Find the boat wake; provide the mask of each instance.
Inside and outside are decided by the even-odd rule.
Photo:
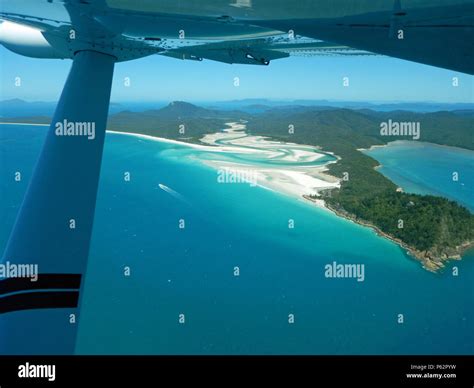
[[[190,202],[182,195],[176,191],[165,185],[161,183],[159,183],[158,186],[160,189],[166,192],[171,195],[171,196],[188,205],[191,206]]]

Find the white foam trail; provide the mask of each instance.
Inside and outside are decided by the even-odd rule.
[[[163,184],[160,183],[158,184],[159,188],[168,193],[175,198],[189,205],[191,205],[187,199],[182,195],[176,191],[167,186]]]

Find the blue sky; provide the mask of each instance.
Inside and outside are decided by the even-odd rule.
[[[111,101],[170,101],[174,100],[195,101],[213,101],[249,98],[290,99],[320,99],[354,101],[415,101],[474,102],[474,76],[386,57],[294,57],[274,61],[268,66],[230,65],[206,60],[202,62],[184,61],[155,55],[147,58],[116,64]],[[71,60],[50,60],[26,58],[10,52],[0,46],[0,100],[18,98],[30,101],[54,101],[58,99],[71,64]],[[459,77],[459,87],[452,87],[452,77]],[[343,77],[349,77],[349,87],[343,87]],[[21,87],[15,86],[15,77],[21,77]],[[127,76],[130,80],[130,86],[126,87],[123,82]],[[239,77],[240,86],[234,86],[234,77]]]

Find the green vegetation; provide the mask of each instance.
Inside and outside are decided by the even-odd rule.
[[[472,240],[474,232],[474,216],[466,209],[447,199],[433,196],[402,193],[391,191],[384,191],[379,193],[362,196],[356,200],[352,197],[348,200],[343,186],[339,193],[327,199],[329,204],[337,209],[342,207],[344,211],[354,215],[361,220],[367,221],[376,226],[385,233],[399,239],[411,247],[415,248],[419,251],[429,251],[433,256],[448,255],[458,246]],[[403,221],[403,228],[399,227],[399,220]]]
[[[246,114],[242,112],[209,110],[184,102],[174,102],[163,108],[139,112],[123,111],[109,116],[107,129],[120,132],[126,132],[143,134],[153,136],[198,143],[200,138],[207,133],[214,133],[226,127],[225,123],[232,121],[236,121],[235,117],[242,118],[246,118]],[[43,116],[31,117],[5,118],[1,121],[8,122],[35,123],[50,123],[51,118]]]
[[[158,137],[162,137],[196,143],[198,143],[200,138],[207,133],[215,133],[226,127],[225,123],[231,121],[233,117],[238,117],[243,114],[230,111],[218,111],[205,109],[185,102],[173,102],[161,109],[142,112],[133,112],[125,111],[109,116],[108,129],[121,132],[127,132],[138,133]]]
[[[417,113],[401,111],[393,112],[370,112],[377,121],[377,126],[382,121],[386,121],[390,119],[393,121],[404,122],[420,122],[421,136],[419,141],[423,141],[438,144],[459,147],[474,150],[474,115],[460,112],[455,113],[451,112]],[[382,140],[386,143],[400,138],[386,137]],[[382,139],[379,133],[379,128],[377,128],[376,138]]]
[[[447,199],[433,196],[426,196],[396,192],[397,187],[388,179],[375,170],[379,162],[357,150],[393,140],[381,137],[379,133],[380,121],[389,117],[393,120],[406,121],[416,121],[411,113],[406,117],[399,113],[394,116],[372,112],[368,115],[364,113],[342,109],[337,110],[317,111],[291,114],[272,111],[254,118],[246,125],[251,133],[268,136],[284,141],[321,146],[324,151],[331,151],[342,158],[337,163],[329,165],[329,174],[340,177],[346,176],[349,180],[343,180],[341,188],[324,193],[325,199],[329,206],[339,213],[364,223],[372,224],[384,233],[400,240],[409,246],[419,251],[426,251],[429,256],[437,259],[455,255],[457,246],[474,241],[474,217],[468,210],[456,203]],[[450,113],[440,112],[433,114],[426,114],[422,126],[427,134],[423,140],[446,139],[445,143],[453,145],[464,145],[468,148],[474,149],[472,142],[472,127],[468,137],[467,129],[472,123],[472,118],[460,118]],[[445,129],[454,127],[450,120],[461,129],[450,131],[449,140],[444,134],[435,118],[442,115]],[[288,125],[294,125],[294,134],[289,133]],[[399,220],[403,220],[403,228],[399,228]]]
[[[380,123],[389,120],[401,122],[420,122],[422,141],[461,147],[474,150],[473,122],[474,116],[470,111],[460,112],[413,113],[404,111],[380,112],[369,110],[357,110],[293,106],[271,109],[259,114],[250,115],[242,112],[209,110],[182,102],[175,102],[162,109],[142,112],[120,112],[109,117],[108,130],[137,133],[198,143],[203,135],[216,132],[225,127],[226,122],[242,119],[248,120],[247,127],[250,133],[272,137],[277,140],[320,146],[325,151],[332,152],[343,159],[328,166],[329,173],[340,178],[348,177],[348,181],[343,179],[341,188],[324,193],[327,204],[341,215],[375,226],[382,232],[435,259],[445,258],[459,253],[458,246],[474,242],[474,217],[468,210],[456,203],[444,198],[396,192],[397,186],[374,169],[379,165],[376,160],[358,150],[400,139],[380,135]],[[50,120],[44,117],[5,119],[3,121],[44,123]],[[180,125],[184,125],[185,133],[180,133]],[[399,228],[399,220],[403,220],[403,228]],[[295,133],[290,133],[289,126],[293,126]]]

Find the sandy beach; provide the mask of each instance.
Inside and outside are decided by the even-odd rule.
[[[12,122],[0,122],[0,125],[17,125],[34,126],[50,126],[50,124],[44,124],[30,123]]]
[[[305,196],[318,196],[321,190],[340,187],[339,179],[324,173],[327,169],[326,164],[311,164],[326,156],[315,147],[296,144],[273,141],[261,136],[252,136],[245,133],[246,125],[241,123],[226,123],[230,126],[221,132],[205,135],[201,140],[202,144],[196,144],[139,134],[111,131],[106,131],[112,133],[133,136],[150,140],[182,145],[207,152],[240,154],[248,158],[248,162],[233,162],[226,160],[202,160],[203,163],[221,172],[235,176],[245,177],[249,184],[264,188],[301,199]],[[312,202],[319,206],[324,207],[323,199]]]
[[[384,145],[373,145],[368,148],[357,148],[357,151],[363,152],[366,151],[370,151],[374,149],[381,148],[383,148],[387,146],[387,144],[382,144]]]
[[[305,196],[318,196],[321,190],[340,187],[339,179],[325,173],[330,162],[318,164],[318,160],[325,157],[325,153],[321,152],[317,147],[297,144],[274,141],[266,137],[249,135],[245,132],[246,128],[245,123],[225,123],[229,127],[219,132],[205,135],[200,140],[202,144],[197,144],[136,133],[122,132],[107,130],[107,133],[116,134],[189,147],[202,151],[213,153],[225,153],[239,155],[244,162],[231,162],[227,160],[202,160],[202,162],[220,172],[224,171],[247,179],[252,186],[259,186],[277,192],[301,199]],[[47,124],[23,123],[0,123],[10,125],[50,126]],[[325,207],[323,199],[311,201],[317,205]]]

